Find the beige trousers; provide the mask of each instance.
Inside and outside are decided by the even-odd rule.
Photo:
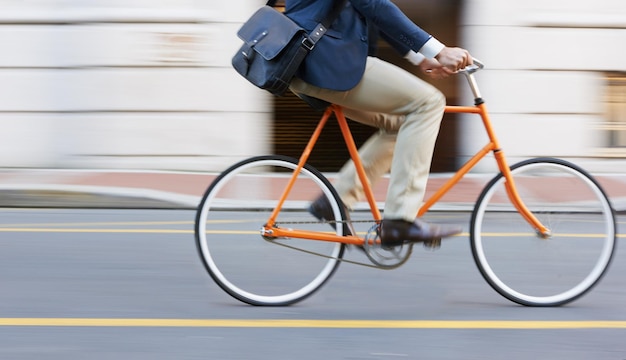
[[[374,57],[369,57],[367,63],[365,73],[359,84],[349,91],[337,91],[320,88],[306,83],[299,79],[294,79],[291,85],[292,92],[305,94],[343,106],[346,116],[352,120],[379,128],[381,130],[367,140],[359,150],[368,180],[372,185],[386,173],[390,171],[390,181],[383,215],[387,219],[402,219],[413,221],[423,201],[434,149],[445,105],[445,98],[441,92],[431,85],[403,69]],[[349,160],[340,171],[338,179],[334,185],[345,205],[349,208],[364,198],[363,188],[356,173],[353,162]]]

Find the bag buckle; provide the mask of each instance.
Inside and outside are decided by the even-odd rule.
[[[308,37],[305,37],[302,41],[302,46],[306,48],[309,51],[313,50],[314,46],[315,48],[315,43],[311,41]]]

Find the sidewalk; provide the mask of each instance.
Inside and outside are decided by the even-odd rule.
[[[52,207],[109,208],[155,208],[194,209],[198,204],[205,190],[214,178],[216,174],[183,172],[143,171],[66,170],[22,169],[0,169],[0,207]],[[492,178],[493,174],[469,174],[441,200],[432,210],[470,210],[484,185]],[[626,211],[626,173],[624,174],[594,174],[609,196],[617,211]],[[429,180],[427,195],[448,179],[451,174],[433,174]],[[375,187],[375,195],[377,199],[384,199],[385,181]],[[334,174],[327,174],[331,180]]]

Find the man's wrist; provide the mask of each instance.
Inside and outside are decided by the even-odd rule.
[[[427,58],[435,58],[445,47],[445,45],[440,42],[435,38],[431,37],[423,46],[419,51],[419,53],[420,53]]]

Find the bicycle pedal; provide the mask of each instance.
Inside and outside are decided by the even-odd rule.
[[[427,240],[429,241],[424,241],[423,244],[424,248],[430,250],[437,250],[441,247],[441,243],[442,239],[440,238],[436,238],[438,239]]]

